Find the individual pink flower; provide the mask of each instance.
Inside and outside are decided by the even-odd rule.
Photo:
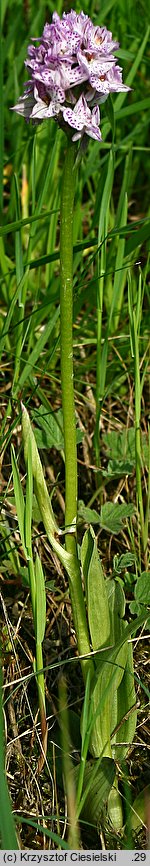
[[[72,136],[72,140],[75,141],[81,138],[85,134],[86,134],[94,139],[101,141],[101,133],[99,128],[100,116],[98,105],[91,111],[86,102],[84,96],[81,96],[77,102],[73,110],[70,108],[63,108],[62,111],[63,117],[67,124],[68,124],[78,131]]]

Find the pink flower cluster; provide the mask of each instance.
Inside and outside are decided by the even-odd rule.
[[[112,40],[112,34],[104,27],[94,26],[90,18],[82,12],[78,14],[73,10],[68,13],[63,13],[62,19],[54,11],[51,24],[46,24],[41,38],[33,41],[40,44],[28,46],[28,57],[25,64],[30,71],[31,78],[25,85],[25,92],[13,108],[28,120],[31,118],[35,123],[47,118],[54,117],[68,134],[70,126],[73,131],[72,140],[74,141],[86,134],[95,139],[101,141],[99,104],[105,101],[110,93],[130,90],[122,81],[122,69],[117,64],[113,53],[120,45]]]

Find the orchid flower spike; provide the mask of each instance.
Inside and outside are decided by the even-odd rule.
[[[105,101],[110,93],[131,90],[122,81],[122,70],[116,62],[113,51],[118,49],[119,43],[112,39],[112,33],[104,27],[94,26],[90,18],[82,12],[78,14],[73,10],[63,14],[61,19],[57,12],[53,12],[51,24],[46,23],[41,37],[28,47],[28,56],[25,64],[30,72],[30,79],[24,84],[24,94],[12,108],[17,112],[34,123],[53,117],[65,131],[74,141],[86,135],[101,141],[99,104]]]

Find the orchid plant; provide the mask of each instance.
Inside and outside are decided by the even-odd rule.
[[[98,555],[96,541],[93,530],[88,530],[83,538],[80,561],[77,546],[77,461],[76,428],[73,375],[73,346],[72,329],[73,307],[73,221],[75,186],[78,158],[87,142],[87,136],[101,143],[100,118],[100,106],[111,93],[130,90],[122,81],[122,71],[114,55],[119,46],[106,27],[95,26],[87,15],[71,11],[61,17],[54,11],[51,24],[46,23],[41,38],[34,41],[28,48],[28,56],[25,62],[31,78],[25,83],[23,95],[13,109],[35,124],[53,118],[66,135],[66,150],[62,182],[60,224],[60,330],[61,352],[61,378],[65,455],[65,548],[61,542],[63,533],[56,524],[27,410],[23,406],[23,421],[22,425],[25,457],[26,464],[28,457],[28,442],[31,441],[33,479],[40,512],[50,543],[67,571],[75,627],[85,687],[90,689],[91,710],[87,745],[95,759],[104,755],[109,758],[116,757],[120,734],[114,734],[111,745],[111,736],[127,712],[130,730],[123,733],[123,723],[120,736],[128,744],[123,750],[123,759],[134,734],[136,720],[132,649],[128,650],[128,634],[123,620],[125,603],[123,589],[113,581],[106,581]],[[117,782],[114,786],[115,804],[110,799],[110,811],[113,822],[118,829],[122,822]],[[103,661],[97,650],[113,647]],[[96,662],[90,649],[97,654]],[[131,706],[134,710],[130,717]]]

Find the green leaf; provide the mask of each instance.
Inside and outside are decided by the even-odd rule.
[[[20,284],[23,277],[24,272],[23,263],[23,256],[22,243],[21,232],[19,228],[15,236],[15,242],[16,264],[16,273],[17,285]],[[19,193],[18,180],[16,174],[14,176],[15,188],[16,210],[16,219],[19,220],[20,218],[20,208]],[[21,291],[20,293],[20,301],[21,299]]]
[[[140,39],[139,51],[135,50],[135,56],[134,62],[131,66],[130,70],[126,79],[126,83],[128,86],[132,86],[134,79],[141,62],[145,49],[149,36],[150,29],[149,26],[148,26],[142,42]],[[126,97],[126,92],[123,92],[118,94],[115,101],[115,111],[119,111]],[[135,49],[135,42],[133,42],[133,43],[134,49]]]
[[[135,598],[138,603],[146,605],[150,605],[150,572],[148,572],[144,571],[138,579],[135,586]]]
[[[141,610],[140,604],[139,604],[134,600],[132,600],[129,605],[129,609],[131,614],[136,615],[134,614],[138,615],[140,614],[140,610]],[[147,622],[146,625],[147,627]]]
[[[37,222],[43,220],[45,222],[49,221],[50,216],[55,213],[56,213],[60,212],[58,208],[45,212],[35,216],[33,215],[29,217],[23,219],[21,218],[17,220],[14,222],[6,224],[0,227],[0,236],[3,236],[7,234],[16,232],[25,227],[29,225],[32,225],[32,223]]]
[[[131,614],[140,614],[143,604],[147,608],[150,604],[150,572],[144,571],[137,580],[135,584],[134,593],[134,600],[131,601],[129,607]],[[150,620],[150,612],[148,612],[148,623]]]
[[[127,504],[120,505],[119,503],[108,502],[103,505],[101,509],[100,522],[101,527],[112,534],[116,534],[123,530],[123,520],[128,518],[132,516],[134,512],[134,506],[131,504],[127,505]]]
[[[90,670],[89,668],[87,675],[85,687],[85,691],[83,707],[81,722],[81,729],[82,741],[81,754],[82,762],[84,759],[83,757],[84,753],[84,749],[85,741],[87,733],[89,720],[90,710],[90,697],[91,677]]]
[[[19,576],[21,576],[24,585],[28,587],[30,586],[29,576],[28,567],[26,566],[21,566],[23,567],[19,567]]]
[[[51,591],[55,591],[55,592],[57,591],[57,587],[54,580],[48,580],[50,581],[46,581],[45,586],[45,588]]]
[[[36,554],[35,567],[36,589],[36,611],[35,616],[36,622],[35,620],[36,640],[37,644],[41,644],[43,641],[45,632],[46,620],[46,600],[45,581],[41,562],[40,558],[38,554]]]
[[[114,713],[114,695],[119,686],[123,676],[127,660],[127,655],[128,639],[143,625],[144,619],[148,620],[146,609],[136,620],[128,625],[122,621],[122,634],[119,640],[117,640],[114,646],[107,649],[103,649],[97,654],[96,661],[96,672],[93,679],[93,690],[91,694],[92,735],[90,742],[90,750],[96,758],[105,750],[106,756],[111,756],[111,745],[110,741],[111,733],[111,723],[114,729],[117,722],[117,704]],[[149,691],[144,685],[144,690],[149,700]]]
[[[124,569],[128,569],[130,567],[134,564],[136,559],[135,554],[133,554],[129,552],[130,553],[123,554],[119,556],[117,553],[114,557],[113,568],[114,574],[119,575]]]
[[[96,649],[100,646],[105,645],[109,637],[110,631],[110,626],[108,604],[106,588],[106,582],[97,549],[97,544],[94,533],[91,527],[85,532],[81,547],[81,561],[86,590],[88,614],[88,620],[92,644],[93,649]]]
[[[150,799],[150,784],[146,785],[139,793],[136,798],[135,798],[131,807],[131,811],[129,817],[131,822],[132,830],[136,831],[143,828],[144,830],[147,823],[147,807],[149,803]],[[144,828],[143,827],[144,824]]]
[[[146,221],[146,225],[142,226],[139,230],[133,230],[131,237],[126,243],[125,252],[125,256],[130,256],[133,251],[138,247],[136,246],[141,246],[148,238],[149,240],[150,232],[150,223]]]
[[[61,409],[54,413],[49,412],[45,410],[45,407],[41,405],[37,411],[32,413],[32,416],[38,425],[40,429],[35,428],[34,431],[37,447],[42,449],[44,448],[49,449],[54,447],[58,450],[64,450],[63,420],[63,414]],[[83,432],[77,429],[76,433],[77,437],[77,444],[82,441],[83,437]]]
[[[87,586],[88,572],[91,558],[93,550],[93,539],[92,534],[88,531],[90,530],[86,530],[83,537],[81,548],[81,561],[82,569],[84,580],[86,595],[86,599],[87,597]]]
[[[79,499],[78,506],[78,518],[81,518],[85,523],[94,525],[95,524],[99,525],[100,523],[100,515],[93,509],[91,509],[87,506],[85,506],[83,501]]]
[[[19,848],[15,827],[14,819],[11,808],[11,803],[8,790],[6,778],[4,770],[1,772],[0,785],[0,826],[1,844],[1,848],[9,850],[15,850]]]
[[[117,666],[114,668],[105,664],[105,666],[96,678],[93,679],[93,690],[91,690],[90,717],[90,727],[89,750],[93,757],[97,758],[103,754],[104,755],[110,757],[112,756],[111,750],[110,735],[111,704],[112,690],[114,690],[114,679],[116,676],[117,670]]]
[[[16,835],[14,818],[12,812],[5,770],[4,742],[3,721],[2,694],[2,669],[0,664],[0,825],[1,847],[3,849],[11,850],[15,850],[19,848],[18,844],[17,835]]]
[[[126,280],[126,270],[123,266],[124,259],[125,245],[125,239],[120,237],[119,242],[117,246],[117,251],[115,265],[115,269],[113,285],[113,291],[109,319],[109,333],[118,329],[119,319],[123,298],[124,287]],[[120,226],[125,224],[127,219],[127,209],[128,203],[127,198],[127,194],[125,191],[124,199],[122,205],[122,210],[120,214]]]
[[[13,477],[14,489],[16,507],[18,522],[22,545],[26,556],[25,538],[24,533],[24,522],[25,506],[23,493],[18,468],[16,457],[13,445],[12,444],[11,451],[11,457]]]
[[[115,643],[120,636],[120,620],[124,617],[125,611],[125,594],[123,589],[118,582],[112,578],[107,580],[106,584],[108,601],[112,625],[111,630],[111,643]]]
[[[33,522],[38,525],[41,521],[41,515],[37,500],[35,494],[33,494],[32,512]]]
[[[89,564],[87,582],[87,593],[88,619],[89,627],[93,649],[98,649],[100,647],[104,646],[108,643],[110,635],[110,623],[108,602],[106,586],[106,580],[104,576],[102,567],[97,548],[97,543],[93,532],[93,548]],[[92,534],[92,530],[89,530],[89,535]]]
[[[108,599],[110,620],[110,645],[116,646],[122,636],[125,629],[126,623],[123,619],[125,612],[125,596],[123,588],[115,580],[111,579],[107,581],[106,586]],[[116,667],[115,683],[112,687],[111,704],[111,721],[112,719],[112,706],[114,694],[118,688],[121,682],[126,664],[128,647],[128,642],[126,641],[120,648],[116,657],[114,671]],[[113,728],[117,724],[117,720],[113,723]]]
[[[34,482],[35,493],[42,519],[47,532],[53,534],[58,531],[58,529],[53,512],[44,476],[43,470],[36,443],[29,416],[25,406],[22,405],[22,432],[23,440],[25,461],[27,465],[28,455],[28,446],[29,440],[31,441],[32,457],[32,471]]]
[[[49,449],[54,447],[58,450],[64,450],[63,421],[63,416],[61,408],[56,413],[52,412],[48,412],[42,404],[36,412],[32,412],[32,417],[40,429],[34,428],[34,433],[36,441],[37,447],[41,448],[45,448]]]
[[[7,344],[8,335],[12,318],[14,311],[14,309],[17,303],[20,293],[20,284],[18,284],[16,289],[10,302],[9,303],[8,311],[7,312],[6,317],[4,320],[4,324],[1,332],[0,339],[0,359],[4,348],[6,342]],[[23,284],[26,278],[26,274],[25,274],[21,282],[21,285],[23,289]]]
[[[87,762],[84,775],[83,790],[80,806],[80,815],[84,820],[93,824],[99,829],[104,808],[104,804],[106,803],[115,778],[115,764],[113,760],[105,757],[100,760],[92,760]],[[78,782],[79,769],[77,766],[73,772],[75,782]]]
[[[104,476],[109,477],[113,476],[114,478],[117,477],[122,477],[122,475],[131,475],[133,472],[135,461],[131,462],[132,461],[119,460],[115,460],[113,459],[108,461],[108,464],[107,471],[103,472]]]
[[[127,653],[125,669],[122,678],[112,703],[111,726],[112,733],[115,727],[119,728],[113,736],[111,741],[113,757],[117,760],[122,761],[126,756],[133,741],[133,738],[135,734],[137,719],[137,713],[136,709],[132,710],[132,709],[136,703],[136,696],[134,684],[134,675],[133,654],[132,643],[127,642]],[[113,713],[114,703],[116,701],[115,711],[116,709],[116,718]]]
[[[39,821],[33,820],[29,817],[27,818],[20,816],[17,812],[16,815],[16,819],[17,823],[23,823],[34,828],[36,831],[41,833],[49,839],[54,842],[58,849],[68,850],[69,852],[70,848],[68,844],[65,839],[64,841],[57,833],[56,833],[43,826],[43,824],[40,824]],[[14,845],[10,847],[16,848],[18,847]]]
[[[111,667],[116,661],[118,651],[125,642],[126,640],[131,639],[132,635],[136,634],[137,630],[141,628],[145,621],[148,622],[148,616],[147,611],[145,608],[134,621],[132,621],[127,625],[126,625],[121,638],[113,648],[101,650],[97,663],[96,676],[98,676],[98,672],[102,670],[105,666],[107,661]],[[149,690],[143,686],[145,692],[149,697]]]
[[[27,467],[26,493],[25,512],[24,522],[25,524],[25,533],[26,547],[28,551],[31,551],[32,547],[31,529],[32,525],[32,509],[33,487],[32,461],[31,439],[29,437],[28,444]]]
[[[51,334],[55,326],[59,316],[59,307],[55,311],[54,315],[51,316],[49,321],[47,322],[42,330],[42,332],[35,344],[33,349],[27,361],[24,365],[22,372],[20,376],[19,385],[20,391],[22,390],[23,386],[28,379],[34,372],[34,368],[43,351],[45,345],[49,340]]]
[[[132,472],[135,465],[135,430],[133,426],[127,430],[126,428],[119,431],[112,431],[108,433],[103,435],[103,442],[105,443],[108,453],[113,464],[112,471],[117,471],[117,465],[118,463],[118,472],[123,470],[123,461],[125,464],[124,469],[128,474],[128,463],[129,465],[129,471]],[[148,440],[146,433],[141,435],[142,451],[143,457],[145,462],[148,463],[148,455],[149,451]],[[125,465],[127,460],[127,466]]]

